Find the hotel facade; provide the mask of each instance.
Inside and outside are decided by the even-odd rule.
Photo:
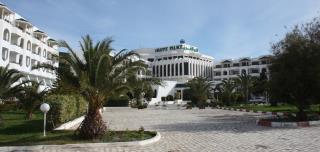
[[[145,48],[133,50],[141,56],[139,57],[148,64],[149,70],[151,73],[152,77],[158,78],[162,80],[164,84],[161,86],[153,86],[154,91],[156,95],[148,104],[155,104],[160,102],[162,97],[167,97],[168,95],[175,96],[178,92],[179,96],[179,102],[183,102],[183,90],[187,89],[185,83],[195,77],[207,77],[212,81],[213,71],[213,58],[209,56],[200,53],[197,47],[188,44],[187,45],[183,39],[180,40],[180,44],[167,46],[158,48]]]
[[[9,69],[15,69],[19,71],[25,75],[25,79],[29,80],[33,80],[42,83],[42,89],[51,87],[56,78],[56,75],[53,70],[43,69],[38,69],[32,70],[32,66],[39,65],[37,64],[45,63],[53,65],[54,67],[58,67],[58,60],[53,56],[59,56],[58,47],[55,40],[50,38],[45,32],[41,31],[36,27],[16,13],[11,10],[6,6],[0,3],[0,46],[1,50],[0,57],[0,66],[3,67],[9,65]],[[20,80],[21,82],[24,80]]]
[[[255,58],[246,57],[237,59],[226,59],[219,61],[214,61],[214,58],[210,56],[202,54],[197,47],[188,44],[187,45],[183,39],[180,40],[180,44],[167,46],[158,48],[144,48],[133,50],[140,55],[140,59],[147,63],[152,77],[158,78],[162,80],[164,84],[161,86],[153,86],[155,95],[149,103],[150,105],[160,103],[162,97],[166,97],[170,95],[175,97],[177,93],[179,95],[178,102],[183,102],[183,91],[187,88],[186,83],[190,80],[196,77],[205,77],[212,81],[214,85],[221,83],[225,79],[230,79],[235,78],[243,72],[252,76],[259,76],[262,71],[269,72],[268,66],[270,63],[271,56],[269,55],[262,56]]]
[[[223,80],[228,79],[232,79],[237,78],[239,74],[240,75],[245,73],[251,76],[259,77],[261,72],[266,72],[267,76],[269,74],[269,70],[268,66],[270,65],[272,56],[270,55],[266,55],[254,58],[249,57],[245,57],[237,59],[225,59],[219,62],[215,62],[213,72],[213,80],[214,84],[218,84],[222,82]]]

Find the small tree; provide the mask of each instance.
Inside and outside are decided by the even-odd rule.
[[[19,103],[24,111],[26,112],[26,119],[31,121],[33,113],[36,108],[40,104],[47,93],[47,91],[45,90],[41,90],[40,87],[40,83],[35,82],[31,82],[31,85],[28,85],[24,86],[24,90],[17,94],[17,98],[19,99]]]
[[[223,80],[221,84],[218,85],[220,89],[219,90],[221,91],[222,95],[225,99],[224,100],[226,105],[230,105],[232,98],[233,93],[234,95],[235,87],[235,82],[231,79],[226,79],[228,80]]]
[[[272,97],[278,100],[290,103],[296,106],[299,111],[297,115],[299,120],[307,120],[306,109],[308,109],[310,104],[315,103],[320,101],[320,96],[319,92],[320,88],[320,18],[315,18],[312,22],[299,26],[295,26],[293,30],[286,34],[285,38],[272,46],[273,52],[275,56],[270,67],[270,85]]]
[[[190,95],[192,103],[197,105],[199,108],[203,108],[205,105],[206,100],[207,100],[210,93],[211,88],[212,84],[207,78],[200,77],[196,77],[188,82],[187,85],[190,89]]]
[[[248,103],[250,92],[252,88],[253,84],[253,78],[249,75],[246,73],[241,73],[243,74],[237,76],[239,77],[235,79],[235,82],[238,89],[244,98],[245,102]]]

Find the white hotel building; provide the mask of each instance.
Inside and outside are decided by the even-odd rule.
[[[34,80],[43,83],[43,88],[47,87],[51,87],[56,78],[54,71],[46,69],[40,69],[32,70],[31,67],[42,63],[47,63],[58,67],[58,61],[52,56],[58,55],[57,46],[55,40],[51,39],[47,34],[41,31],[19,15],[14,12],[4,5],[0,3],[0,47],[1,51],[0,56],[0,66],[4,67],[8,65],[10,69],[16,69],[24,74],[28,80]]]
[[[149,71],[151,71],[152,76],[162,79],[165,83],[164,86],[155,86],[156,98],[153,98],[150,104],[153,104],[157,102],[161,101],[161,97],[166,97],[171,94],[173,97],[176,92],[180,93],[182,98],[183,94],[183,90],[186,89],[185,84],[187,81],[195,77],[207,77],[212,81],[213,71],[213,58],[209,56],[200,53],[197,47],[187,44],[181,39],[180,44],[158,48],[145,48],[134,50],[141,55],[140,56],[149,66]]]
[[[133,50],[140,54],[141,59],[145,61],[148,65],[151,72],[152,77],[160,78],[164,82],[164,86],[154,86],[153,88],[156,94],[149,104],[153,104],[157,103],[161,101],[161,97],[166,97],[169,95],[175,96],[176,92],[180,94],[180,100],[177,101],[183,101],[183,90],[187,89],[185,83],[195,77],[206,77],[210,80],[214,82],[214,84],[219,84],[222,80],[226,79],[235,78],[242,73],[246,73],[252,76],[259,76],[262,71],[269,72],[268,65],[270,64],[270,60],[271,56],[267,55],[256,58],[251,58],[229,59],[223,60],[220,62],[214,62],[214,58],[200,53],[197,47],[187,44],[181,39],[180,44],[158,48],[145,48]]]
[[[269,73],[269,69],[268,67],[270,63],[271,55],[265,55],[255,58],[245,57],[237,59],[226,59],[221,61],[214,64],[213,76],[213,80],[214,84],[220,84],[222,80],[226,79],[235,78],[243,73],[245,73],[252,76],[256,76],[256,77],[260,76],[260,73],[264,71],[268,74]]]

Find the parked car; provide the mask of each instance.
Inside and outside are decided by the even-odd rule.
[[[248,101],[251,103],[266,103],[266,101],[265,97],[254,97]]]

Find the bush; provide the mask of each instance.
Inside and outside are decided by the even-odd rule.
[[[47,121],[49,126],[48,127],[52,129],[53,128],[58,127],[58,125],[62,124],[69,121],[81,116],[84,115],[87,109],[87,102],[82,96],[78,95],[49,95],[45,100],[50,106],[51,107],[47,115]]]
[[[105,102],[104,106],[107,107],[128,107],[129,105],[129,98],[125,96],[121,97],[112,97],[106,102]]]
[[[174,101],[174,97],[171,95],[169,95],[166,97],[166,101]]]
[[[7,103],[3,104],[0,104],[0,112],[10,111],[13,110],[17,110],[18,107],[17,104],[12,103],[8,104]]]

